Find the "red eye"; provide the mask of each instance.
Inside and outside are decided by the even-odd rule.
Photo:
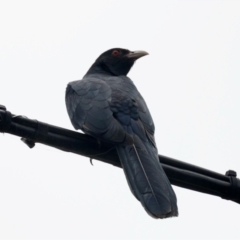
[[[117,56],[121,53],[117,50],[113,50],[112,55],[116,57]]]

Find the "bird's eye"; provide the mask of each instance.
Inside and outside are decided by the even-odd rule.
[[[121,53],[117,50],[113,50],[112,53],[112,55],[116,57],[117,56]]]

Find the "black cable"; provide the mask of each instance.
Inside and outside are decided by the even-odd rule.
[[[0,105],[0,131],[18,136],[31,148],[35,146],[35,142],[40,143],[57,148],[64,151],[71,152],[108,163],[118,167],[122,167],[113,144],[103,142],[99,143],[96,139],[90,136],[62,128],[35,120],[31,120],[25,117],[21,116],[12,115],[5,107]],[[217,196],[240,203],[240,180],[236,176],[236,172],[230,170],[224,175],[187,163],[167,157],[159,155],[159,159],[171,183],[177,186]]]

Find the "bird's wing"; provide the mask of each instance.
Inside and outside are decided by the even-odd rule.
[[[136,87],[133,83],[129,78],[125,76],[120,77],[112,77],[107,80],[108,84],[111,86],[112,92],[111,108],[114,113],[115,118],[120,121],[122,125],[126,125],[131,126],[131,128],[134,132],[137,135],[143,140],[148,139],[156,149],[156,145],[154,137],[155,128],[154,123],[149,110],[144,99],[138,91]]]
[[[68,84],[66,91],[66,105],[69,116],[73,125],[77,129],[81,129],[86,133],[100,139],[109,141],[115,143],[121,143],[126,142],[128,137],[126,133],[121,125],[113,116],[113,112],[109,106],[111,101],[112,90],[110,86],[104,81],[99,78],[89,78],[89,77],[80,81],[75,81]]]

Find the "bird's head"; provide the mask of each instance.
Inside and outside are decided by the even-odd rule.
[[[126,49],[117,48],[113,48],[113,49],[108,50],[100,55],[96,60],[89,70],[88,73],[100,72],[110,73],[109,74],[117,76],[122,75],[127,75],[136,60],[146,55],[148,55],[148,53],[144,51],[130,51]]]

